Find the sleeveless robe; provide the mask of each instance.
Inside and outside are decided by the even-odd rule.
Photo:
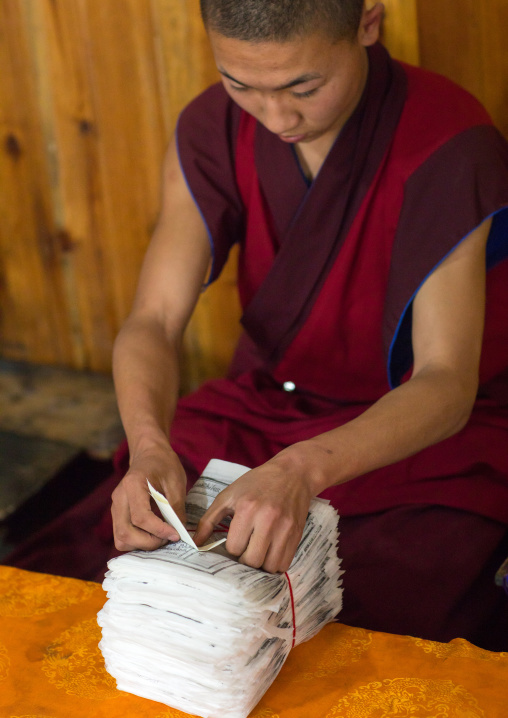
[[[324,492],[343,516],[363,514],[412,503],[431,503],[471,511],[508,524],[508,261],[508,147],[481,106],[469,94],[442,77],[392,61],[381,46],[371,49],[369,82],[359,106],[342,131],[313,184],[307,185],[293,150],[232,104],[222,86],[213,86],[184,111],[177,130],[180,158],[185,177],[207,224],[214,256],[210,282],[218,275],[232,243],[240,242],[239,287],[245,331],[228,379],[210,382],[180,405],[207,421],[231,423],[217,445],[203,425],[204,442],[194,450],[184,437],[177,448],[201,470],[214,448],[223,458],[256,466],[284,447],[350,421],[397,384],[409,378],[411,369],[411,307],[415,294],[432,271],[487,217],[494,218],[487,251],[488,277],[487,309],[479,396],[468,425],[458,434],[408,459]],[[204,131],[211,121],[218,142],[211,143]],[[289,394],[282,389],[289,384],[296,389]]]

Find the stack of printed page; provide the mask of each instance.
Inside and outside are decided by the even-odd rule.
[[[108,672],[115,678],[119,689],[160,702],[187,713],[205,718],[246,718],[274,680],[293,646],[308,640],[339,613],[342,603],[340,561],[337,557],[338,515],[328,502],[318,499],[312,501],[302,539],[287,574],[271,574],[241,564],[225,550],[224,533],[213,534],[211,546],[198,550],[189,534],[174,515],[164,497],[150,487],[151,492],[165,518],[179,530],[181,540],[153,552],[135,551],[110,560],[103,586],[109,597],[97,618],[102,630],[101,648]],[[247,471],[246,467],[213,459],[187,497],[186,507],[189,524],[194,526],[219,492]]]

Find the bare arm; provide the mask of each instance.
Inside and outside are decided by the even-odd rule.
[[[483,328],[485,296],[485,245],[491,224],[487,221],[467,238],[429,277],[416,296],[413,308],[413,333],[414,367],[411,380],[389,392],[359,417],[345,425],[309,440],[289,447],[262,466],[248,473],[218,497],[202,520],[196,540],[204,541],[213,524],[229,513],[234,513],[226,547],[249,565],[262,566],[269,571],[283,571],[288,568],[300,539],[311,498],[330,486],[348,481],[375,469],[397,462],[459,431],[468,420],[476,396]]]
[[[164,494],[183,517],[186,481],[184,471],[169,444],[169,429],[178,396],[179,379],[178,358],[183,333],[196,302],[210,262],[210,250],[206,229],[187,187],[178,162],[175,141],[171,142],[164,164],[161,214],[144,261],[132,312],[119,333],[114,347],[113,364],[115,384],[120,411],[129,446],[131,461],[129,472],[113,493],[112,511],[116,546],[121,550],[140,548],[148,550],[156,548],[169,539],[178,539],[176,532],[151,512],[146,477]]]

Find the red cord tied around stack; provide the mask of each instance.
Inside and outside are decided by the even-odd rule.
[[[296,641],[296,623],[295,608],[294,595],[292,587],[291,581],[287,572],[285,572],[285,576],[287,580],[290,594],[291,607],[292,611],[292,644],[291,648],[294,648]],[[215,532],[219,532],[228,533],[230,527],[223,524],[219,524],[214,528]]]
[[[291,582],[289,576],[287,572],[285,572],[286,580],[287,578],[290,595],[292,614],[292,644],[291,648],[295,647],[296,637],[296,626],[295,607],[294,596]]]

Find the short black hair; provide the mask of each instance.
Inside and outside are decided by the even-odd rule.
[[[202,17],[206,28],[214,31],[226,37],[249,42],[258,42],[271,41],[282,42],[311,34],[317,31],[324,32],[335,41],[344,39],[352,40],[356,38],[364,7],[364,0],[200,0]]]

